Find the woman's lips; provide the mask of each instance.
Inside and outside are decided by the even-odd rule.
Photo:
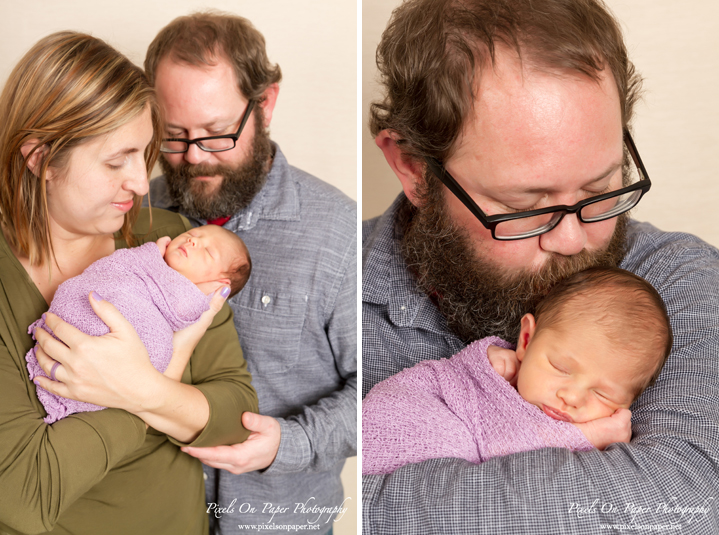
[[[567,414],[563,412],[547,406],[542,404],[542,408],[543,412],[552,418],[558,420],[571,423],[573,421],[571,417]]]
[[[132,199],[131,200],[124,202],[115,202],[111,203],[112,205],[122,212],[127,212],[132,209],[134,203]]]

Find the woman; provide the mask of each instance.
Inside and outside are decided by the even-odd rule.
[[[175,345],[198,344],[181,383],[158,373],[149,363],[147,352],[132,328],[111,305],[94,294],[89,303],[112,332],[104,337],[88,337],[49,313],[46,321],[64,344],[39,330],[37,358],[46,373],[58,381],[42,378],[38,384],[56,394],[113,408],[73,415],[50,426],[42,422],[45,415],[25,366],[24,356],[34,343],[26,328],[46,311],[59,284],[117,249],[183,233],[190,225],[176,214],[156,210],[152,222],[147,211],[139,209],[142,196],[148,191],[147,175],[159,151],[160,120],[154,94],[140,69],[104,42],[83,34],[60,32],[41,40],[22,59],[9,78],[0,100],[3,130],[0,134],[0,407],[0,532],[93,534],[207,533],[201,463],[178,450],[182,445],[205,446],[234,443],[248,436],[239,421],[243,410],[257,411],[257,403],[227,305],[212,318],[224,298],[217,296],[198,326],[176,334]],[[197,342],[212,320],[208,333]]]

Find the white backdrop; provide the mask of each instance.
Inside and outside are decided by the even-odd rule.
[[[278,142],[290,163],[336,186],[352,198],[357,200],[357,0],[313,0],[306,2],[287,0],[218,0],[210,2],[199,0],[42,0],[24,1],[0,0],[0,84],[4,84],[12,68],[37,40],[55,31],[68,30],[82,31],[104,39],[139,65],[143,64],[146,48],[159,30],[177,16],[211,8],[234,13],[248,18],[266,38],[269,60],[282,66],[283,79],[271,126],[271,138]],[[333,530],[338,535],[357,533],[357,499],[356,457],[346,463],[343,478],[348,510]]]
[[[651,190],[633,213],[636,219],[648,221],[664,230],[679,230],[693,233],[719,247],[719,215],[716,208],[719,203],[719,101],[719,3],[714,0],[606,0],[622,25],[631,58],[645,79],[645,97],[635,110],[634,138],[653,183]],[[377,97],[378,86],[374,57],[376,46],[393,8],[401,3],[395,0],[363,0],[362,82],[363,118],[362,131],[363,219],[382,213],[400,190],[399,182],[388,167],[367,129],[368,103]]]

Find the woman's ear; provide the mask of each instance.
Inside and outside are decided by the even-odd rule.
[[[522,362],[526,353],[527,348],[534,335],[536,328],[536,322],[534,316],[528,313],[523,316],[521,320],[520,333],[516,349],[517,359]]]
[[[23,144],[20,149],[25,159],[25,163],[28,168],[34,175],[39,177],[44,158],[48,154],[48,149],[47,145],[38,146],[40,140],[34,139],[30,139]],[[46,180],[51,180],[51,173],[47,173]]]
[[[399,137],[396,133],[389,130],[383,130],[375,137],[375,142],[382,151],[388,163],[401,182],[405,195],[412,204],[419,207],[421,203],[416,192],[418,185],[423,178],[423,166],[403,153],[397,141]]]

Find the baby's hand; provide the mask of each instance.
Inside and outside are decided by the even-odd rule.
[[[631,438],[631,412],[627,409],[619,408],[615,413],[610,416],[587,422],[575,424],[582,432],[590,443],[600,450],[604,449],[610,444],[618,442],[623,442],[628,443]]]
[[[156,245],[157,245],[161,255],[164,259],[164,256],[166,252],[168,246],[171,241],[171,239],[168,235],[157,240]]]
[[[498,373],[513,386],[516,385],[518,369],[520,364],[514,350],[502,348],[497,346],[489,345],[487,352],[488,358],[494,370]]]

